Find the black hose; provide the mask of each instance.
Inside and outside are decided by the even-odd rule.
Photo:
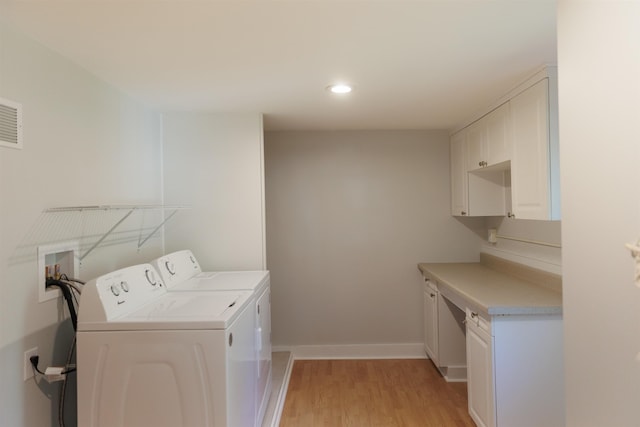
[[[58,419],[60,427],[65,427],[64,416],[64,412],[66,396],[67,382],[67,375],[76,369],[67,369],[70,365],[75,348],[76,338],[75,333],[77,330],[77,315],[74,303],[73,285],[67,283],[63,280],[47,279],[46,283],[46,287],[56,287],[60,289],[67,304],[69,311],[74,331],[74,335],[72,343],[68,353],[65,368],[65,377],[61,385],[59,405],[58,408]],[[72,280],[73,282],[82,283],[82,282],[76,280]]]
[[[68,377],[68,373],[75,371],[75,369],[65,370],[65,378],[62,383],[60,392],[60,396],[58,410],[58,420],[61,427],[65,427],[64,416],[65,403],[66,397],[66,393]],[[66,362],[65,369],[71,364],[76,343],[76,338],[75,334],[72,343],[68,353]]]
[[[74,332],[77,331],[77,316],[73,301],[73,297],[69,288],[69,285],[61,281],[53,279],[47,279],[46,283],[46,287],[58,287],[61,291],[66,301],[69,310]]]

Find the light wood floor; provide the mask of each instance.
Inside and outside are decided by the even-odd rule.
[[[446,383],[429,360],[406,360],[298,360],[294,363],[279,427],[343,427],[396,426],[445,427],[476,427],[467,412],[466,383]]]

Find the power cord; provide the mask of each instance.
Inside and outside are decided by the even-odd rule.
[[[38,373],[42,375],[45,375],[45,373],[41,371],[40,370],[38,367],[39,360],[39,356],[37,355],[35,355],[30,357],[30,361],[34,370]]]
[[[44,372],[40,370],[38,366],[39,362],[39,355],[35,355],[30,357],[31,364],[34,371],[44,376],[50,382],[62,380],[62,378],[57,378],[72,372],[75,372],[77,368],[75,367],[70,367],[70,365],[65,366],[65,368],[57,367],[48,367]]]

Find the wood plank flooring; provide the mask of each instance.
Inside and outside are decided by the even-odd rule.
[[[476,427],[467,412],[466,383],[446,383],[429,360],[404,360],[295,360],[279,427],[364,427],[375,426]]]

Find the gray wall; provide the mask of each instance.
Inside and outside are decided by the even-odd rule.
[[[267,240],[267,265],[272,275],[272,315],[273,343],[277,346],[349,344],[422,343],[422,307],[421,280],[416,264],[420,262],[472,261],[478,259],[481,237],[472,230],[483,227],[483,223],[469,219],[465,225],[450,215],[448,133],[423,131],[348,132],[266,132],[265,141]]]

